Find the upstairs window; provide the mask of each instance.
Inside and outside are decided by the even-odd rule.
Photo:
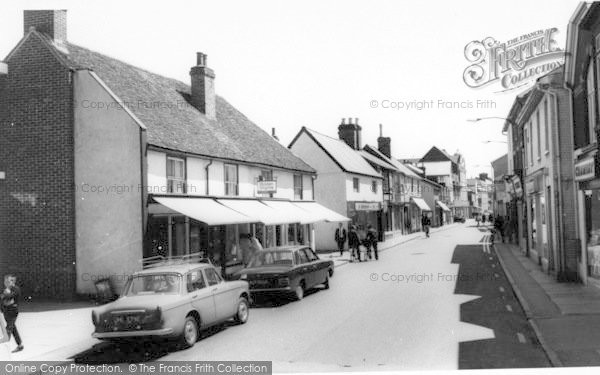
[[[303,198],[303,180],[302,175],[294,175],[293,180],[294,196],[294,200],[302,200]]]
[[[596,142],[596,138],[595,131],[597,115],[596,113],[597,109],[596,103],[596,83],[594,75],[594,62],[591,58],[588,69],[586,81],[587,91],[588,117],[588,127],[590,144]]]
[[[236,196],[239,194],[238,181],[238,166],[233,164],[224,164],[224,172],[225,194],[227,196]]]
[[[172,157],[167,157],[167,193],[184,194],[185,192],[185,160],[183,159]]]
[[[360,190],[359,179],[355,177],[354,179],[353,177],[353,191],[355,192],[359,192]]]
[[[373,193],[377,193],[377,180],[372,180],[371,189]]]

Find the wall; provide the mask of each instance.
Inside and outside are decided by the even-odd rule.
[[[6,171],[6,178],[0,182],[0,268],[3,273],[11,272],[16,274],[25,296],[66,299],[74,297],[76,276],[75,271],[75,248],[73,124],[73,103],[71,79],[71,72],[61,64],[37,36],[31,34],[6,61],[9,70],[5,90],[0,98],[0,171]]]
[[[422,163],[425,168],[425,174],[428,176],[440,176],[451,175],[451,161],[441,161],[439,162],[426,162]]]
[[[74,74],[75,124],[74,138],[75,164],[76,252],[77,294],[93,294],[95,290],[94,282],[108,276],[119,292],[122,288],[127,276],[141,269],[143,230],[143,174],[142,165],[146,162],[143,157],[142,129],[125,110],[116,108],[97,110],[81,104],[87,102],[98,102],[107,103],[115,100],[93,76],[89,71],[83,70]]]

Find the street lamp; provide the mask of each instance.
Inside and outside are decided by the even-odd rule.
[[[488,117],[484,117],[472,119],[467,119],[467,121],[472,122],[478,122],[483,120],[494,119],[498,119],[503,120],[509,123],[514,126],[516,126],[516,124],[512,119],[503,117],[495,116],[492,116]],[[502,134],[504,135],[506,134],[503,128]]]
[[[481,142],[487,144],[492,143],[499,143],[508,144],[508,142],[507,141],[491,140],[485,140],[487,141],[483,141]]]

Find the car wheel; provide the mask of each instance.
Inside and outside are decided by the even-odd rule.
[[[295,292],[295,299],[298,300],[298,301],[303,299],[304,295],[304,282],[300,282],[295,289],[294,294]]]
[[[180,342],[183,347],[190,347],[194,345],[198,338],[198,324],[195,318],[191,316],[187,316],[184,323],[184,328],[180,338]]]
[[[238,303],[236,315],[234,316],[234,320],[239,324],[243,324],[247,322],[249,315],[249,303],[247,299],[243,297],[241,297]]]
[[[329,289],[330,288],[329,283],[329,277],[330,276],[326,275],[326,278],[324,283],[323,284],[325,289]]]

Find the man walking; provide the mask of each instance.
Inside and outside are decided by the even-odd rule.
[[[20,288],[16,284],[16,276],[9,274],[4,277],[4,288],[2,293],[0,296],[1,306],[4,318],[6,322],[6,328],[10,340],[10,336],[14,336],[17,346],[17,348],[12,352],[17,352],[22,351],[24,347],[16,326],[16,321],[18,314],[18,304],[20,296]]]
[[[421,221],[422,227],[426,235],[426,237],[429,237],[429,231],[431,223],[431,222],[427,214],[423,213]]]
[[[350,231],[348,235],[348,240],[350,255],[350,260],[352,263],[357,256],[359,262],[361,261],[360,258],[360,250],[359,248],[360,244],[360,240],[358,234],[356,230],[356,226],[352,224]]]
[[[366,240],[368,248],[369,259],[371,259],[371,248],[374,254],[375,260],[378,260],[378,253],[377,242],[378,242],[376,230],[373,228],[371,224],[367,224],[367,229]]]
[[[337,244],[338,248],[340,252],[340,256],[342,256],[347,238],[347,233],[345,228],[343,228],[343,224],[339,222],[339,227],[336,229],[335,234],[335,240]]]

